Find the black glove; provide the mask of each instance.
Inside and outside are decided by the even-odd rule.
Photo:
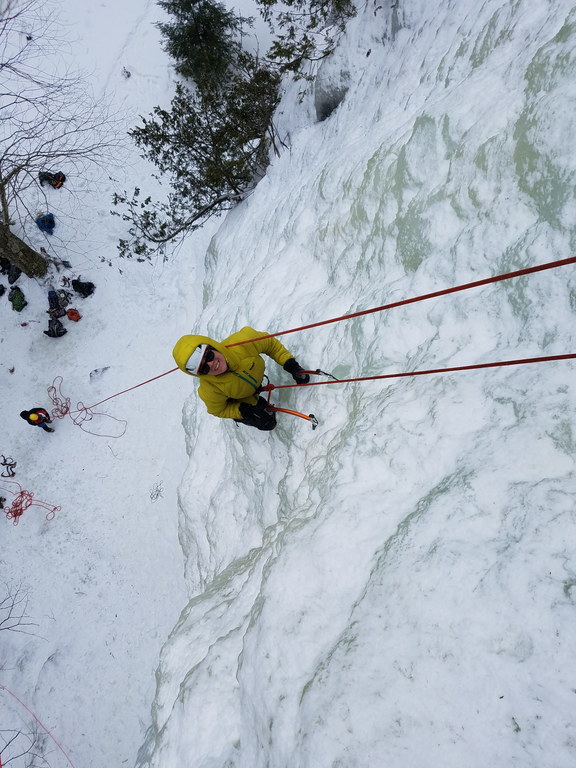
[[[268,410],[268,403],[263,397],[259,397],[258,402],[254,405],[243,402],[239,404],[239,409],[243,420],[253,426],[257,427],[258,429],[268,431],[273,429],[276,425],[276,417],[274,412]]]
[[[302,368],[295,358],[291,358],[284,364],[283,369],[291,374],[296,384],[306,384],[310,382],[310,377],[308,374],[304,373]]]

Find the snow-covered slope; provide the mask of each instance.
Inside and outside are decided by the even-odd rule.
[[[573,598],[574,364],[567,363],[282,392],[278,403],[318,415],[318,430],[286,415],[275,433],[261,436],[208,417],[193,393],[184,406],[190,459],[180,489],[180,525],[192,598],[163,651],[153,723],[138,765],[168,768],[175,766],[336,766],[541,765],[570,766],[575,758],[574,690],[570,678],[575,634]],[[337,56],[320,75],[323,91],[347,91],[344,101],[325,123],[314,122],[318,101],[311,90],[298,113],[310,121],[292,130],[290,150],[276,160],[250,200],[229,216],[209,247],[201,329],[220,339],[245,323],[274,332],[573,254],[575,162],[567,139],[574,127],[574,20],[570,3],[457,3],[431,8],[427,3],[401,3],[399,9],[367,7],[352,24]],[[572,325],[575,287],[572,266],[552,272],[283,337],[300,362],[343,378],[574,351]],[[280,384],[287,377],[271,363],[271,380]]]
[[[335,55],[320,67],[316,86],[299,98],[303,83],[288,85],[277,120],[285,146],[249,200],[187,244],[173,263],[151,267],[121,264],[122,276],[98,260],[113,253],[120,222],[108,216],[111,181],[89,188],[72,179],[58,202],[75,269],[97,284],[96,294],[79,305],[84,318],[60,341],[42,336],[45,297],[38,285],[22,318],[2,305],[2,446],[18,463],[18,480],[42,499],[63,506],[51,523],[32,507],[15,528],[6,520],[1,558],[4,580],[24,583],[30,596],[28,613],[40,624],[31,638],[3,633],[2,683],[21,696],[66,748],[75,765],[228,768],[507,766],[572,766],[575,757],[574,666],[574,363],[564,362],[438,376],[280,391],[272,398],[280,405],[317,414],[318,430],[287,414],[273,433],[263,434],[208,417],[189,378],[177,372],[106,403],[100,410],[129,422],[120,440],[91,437],[68,421],[46,436],[17,417],[21,408],[46,404],[45,389],[58,374],[72,399],[92,403],[172,368],[172,343],[191,329],[221,338],[244,325],[279,331],[574,254],[575,17],[571,2],[444,1],[439,7],[417,1],[361,9]],[[346,378],[575,351],[571,329],[576,293],[572,266],[281,338],[303,364]],[[170,73],[152,24],[160,11],[150,2],[85,7],[61,2],[97,86],[111,88],[133,119],[170,94]],[[0,690],[3,721],[26,716],[18,702]],[[130,184],[147,172],[136,158],[123,172]],[[316,119],[331,97],[344,100],[326,121]],[[267,371],[276,384],[290,381],[271,361]],[[154,699],[151,672],[163,644]],[[53,743],[51,767],[68,764]]]

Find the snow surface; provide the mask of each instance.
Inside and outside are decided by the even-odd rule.
[[[289,415],[268,435],[211,418],[198,401],[192,380],[176,372],[100,406],[100,411],[129,423],[121,439],[96,438],[64,419],[50,436],[23,424],[19,410],[48,403],[46,389],[58,375],[73,402],[93,403],[173,368],[170,351],[177,337],[192,330],[222,338],[245,324],[275,332],[574,254],[576,10],[568,0],[415,2],[365,6],[349,26],[336,54],[319,67],[317,85],[287,84],[277,123],[285,145],[250,199],[186,243],[175,260],[165,265],[101,264],[112,257],[122,225],[108,215],[113,184],[136,183],[147,170],[137,157],[96,186],[75,178],[49,197],[60,224],[49,245],[98,287],[94,296],[77,303],[83,319],[59,340],[44,337],[45,286],[20,279],[30,304],[20,316],[1,303],[2,452],[18,461],[16,480],[38,498],[61,507],[51,523],[33,506],[15,527],[6,519],[1,559],[3,580],[26,585],[35,635],[2,634],[2,684],[17,694],[54,733],[76,766],[129,765],[150,768],[247,768],[573,766],[576,759],[574,472],[574,362],[274,392],[275,403],[317,414],[318,430]],[[571,326],[576,299],[574,269],[570,266],[281,338],[302,364],[345,378],[576,351]],[[160,13],[152,1],[90,4],[60,0],[78,59],[126,113],[127,124],[168,98],[174,80],[153,26]],[[23,723],[27,713],[5,690],[0,690],[1,722]],[[323,123],[316,116],[329,94],[347,95]],[[47,741],[51,768],[68,764],[62,753]],[[267,370],[276,384],[288,378],[272,361]],[[96,422],[101,431],[117,423],[102,415]]]

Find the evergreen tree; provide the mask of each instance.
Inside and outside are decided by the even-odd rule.
[[[256,0],[262,15],[276,36],[268,53],[268,58],[277,64],[281,72],[293,72],[297,78],[313,79],[304,73],[306,62],[316,61],[326,57],[333,52],[338,37],[344,30],[346,22],[355,14],[354,0]]]
[[[173,21],[166,23],[159,23],[158,26],[164,38],[164,49],[175,62],[175,70],[184,77],[194,80],[199,88],[209,88],[223,81],[227,73],[236,63],[241,50],[238,38],[243,24],[251,24],[250,20],[236,15],[221,3],[210,0],[159,0],[158,4],[173,17]]]
[[[176,244],[185,234],[197,228],[210,217],[235,205],[261,176],[266,168],[271,137],[271,118],[278,101],[279,76],[263,67],[250,55],[242,54],[239,59],[242,69],[230,74],[225,90],[193,91],[181,84],[176,85],[176,94],[168,110],[157,107],[150,118],[130,133],[145,157],[154,163],[169,180],[171,190],[166,203],[155,203],[151,197],[141,200],[138,188],[129,199],[127,194],[115,195],[113,203],[126,205],[122,218],[130,223],[129,238],[120,242],[120,255],[127,257],[134,255],[140,260],[150,259],[155,251],[165,255],[167,243]]]
[[[158,0],[158,4],[171,15],[172,21],[158,25],[164,38],[164,48],[174,60],[177,73],[194,82],[194,88],[179,83],[169,110],[155,108],[153,115],[130,133],[144,156],[159,168],[158,180],[167,176],[171,190],[165,203],[155,202],[150,196],[142,199],[139,187],[129,196],[126,192],[114,196],[113,203],[125,207],[123,212],[112,211],[129,223],[129,237],[119,242],[120,255],[145,261],[158,251],[165,256],[168,244],[175,245],[188,233],[201,226],[206,219],[237,204],[262,176],[269,162],[269,150],[274,137],[273,114],[279,99],[280,72],[289,70],[302,77],[305,63],[329,55],[346,19],[354,12],[351,0],[257,0],[266,19],[281,30],[268,55],[276,64],[266,66],[242,48],[239,34],[244,23],[251,22],[236,15],[214,0]]]

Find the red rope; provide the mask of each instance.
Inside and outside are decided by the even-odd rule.
[[[227,345],[228,347],[232,347],[317,327],[398,307],[442,296],[533,273],[571,264],[576,262],[576,256],[565,259],[538,265],[464,284],[430,293],[394,302],[374,308],[353,313],[275,333],[268,334]]]
[[[176,367],[159,375],[112,395],[90,406],[84,407],[76,411],[72,411],[69,413],[78,413],[92,409],[101,404],[107,402],[107,401],[151,382],[167,375],[178,370],[180,370]]]
[[[408,372],[362,377],[314,382],[310,382],[306,384],[299,384],[277,385],[269,384],[263,387],[261,391],[270,391],[274,389],[295,388],[333,384],[338,384],[362,381],[389,379],[462,371],[536,363],[572,359],[576,359],[576,354],[564,354],[558,355],[485,363]]]
[[[525,268],[422,295],[394,302],[374,308],[360,311],[274,333],[264,335],[251,339],[235,342],[226,346],[231,347],[242,345],[257,341],[284,335],[378,312],[478,287],[570,264],[576,263],[576,257],[569,258]],[[69,413],[78,413],[89,410],[105,402],[172,373],[179,368],[175,367],[159,375],[110,396],[95,404]],[[359,381],[400,376],[421,375],[428,373],[446,372],[454,370],[467,370],[471,367],[464,368],[442,369],[418,373],[410,373],[350,379],[343,381]],[[505,365],[518,364],[514,362],[495,363],[472,367],[493,367],[497,365]],[[314,382],[311,386],[328,383],[335,382]],[[565,358],[540,358],[539,361]],[[288,387],[297,385],[283,385]]]
[[[17,525],[19,521],[19,517],[22,516],[23,512],[32,505],[33,493],[25,490],[21,490],[14,500],[10,508],[6,510],[6,515],[7,519],[12,519],[14,525]]]
[[[22,705],[22,707],[26,710],[51,738],[66,758],[70,765],[75,768],[74,764],[62,746],[54,736],[35,714],[21,699],[4,685],[0,684],[0,689],[3,689]]]

